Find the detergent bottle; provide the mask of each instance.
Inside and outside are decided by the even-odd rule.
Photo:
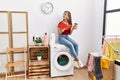
[[[54,44],[55,42],[55,33],[52,32],[50,36],[50,44]]]
[[[44,35],[44,41],[43,45],[46,46],[48,46],[48,36],[46,32]]]

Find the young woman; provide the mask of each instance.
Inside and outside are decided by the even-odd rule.
[[[73,31],[77,29],[78,25],[76,22],[72,27],[72,23],[71,14],[69,11],[64,11],[63,17],[63,21],[59,22],[58,27],[58,32],[59,36],[58,40],[60,44],[63,44],[70,48],[71,52],[71,54],[74,58],[74,60],[77,64],[76,68],[77,67],[83,67],[83,65],[79,58],[78,57],[78,45],[74,40],[69,37],[70,33],[71,35]]]

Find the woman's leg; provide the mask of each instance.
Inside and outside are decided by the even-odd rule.
[[[79,60],[78,55],[78,45],[75,41],[71,39],[67,36],[66,35],[63,35],[59,36],[59,37],[58,41],[59,39],[59,43],[63,44],[70,48],[72,54],[75,59],[76,63],[77,61],[78,66],[83,67],[83,65],[81,61]],[[74,44],[74,45],[73,46],[73,44]],[[76,49],[75,50],[75,48],[76,48]]]
[[[68,36],[67,38],[74,46],[75,50],[78,56],[78,44],[72,39]],[[79,66],[79,67],[83,67],[84,66],[80,59],[77,57],[74,59],[76,61]]]
[[[78,43],[77,43],[72,39],[68,36],[67,35],[67,40],[69,40],[73,45],[77,55],[78,57]]]
[[[74,45],[68,40],[66,35],[63,35],[59,36],[59,43],[62,44],[63,44],[70,48],[72,56],[73,56],[75,59],[78,55],[75,50]]]

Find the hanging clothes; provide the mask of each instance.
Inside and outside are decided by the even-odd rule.
[[[118,55],[114,50],[120,50],[120,42],[112,41],[110,41],[109,44],[106,44],[105,53],[105,54],[110,60],[114,60],[119,59],[119,56]],[[110,45],[115,49],[113,50],[110,46]]]
[[[117,38],[106,38],[108,39],[104,39],[103,47],[102,50],[102,54],[104,54],[112,61],[118,59],[120,59],[118,55],[118,53],[116,53],[116,50],[120,51],[120,38],[116,39]]]
[[[95,67],[94,74],[96,78],[96,80],[99,80],[103,78],[102,71],[101,72],[101,67],[100,60],[101,62],[101,57],[95,57]]]
[[[93,70],[94,66],[94,56],[92,55],[91,54],[88,62],[88,71],[92,72],[91,71]]]

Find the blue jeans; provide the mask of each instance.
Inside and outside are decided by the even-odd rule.
[[[69,47],[71,51],[71,54],[75,59],[78,55],[78,44],[72,39],[67,35],[59,35],[59,36],[58,40],[60,44],[64,44],[65,46]]]

